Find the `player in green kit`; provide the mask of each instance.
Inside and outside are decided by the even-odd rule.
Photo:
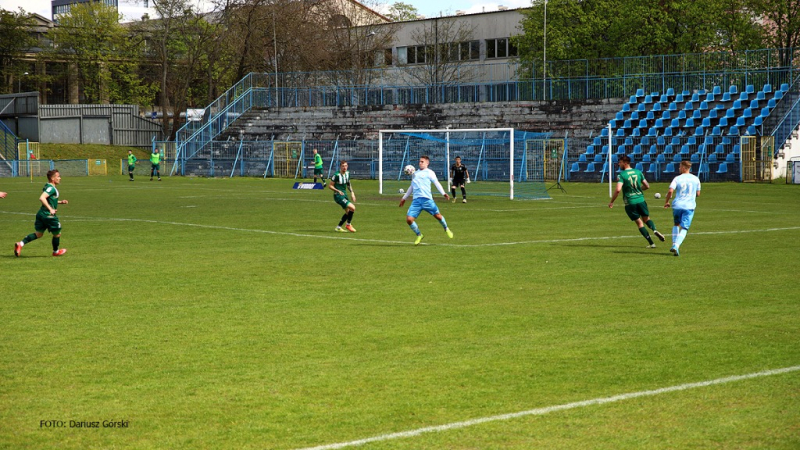
[[[152,164],[151,170],[151,174],[150,181],[152,181],[154,174],[158,177],[158,181],[161,181],[160,172],[160,165],[161,155],[158,150],[159,149],[154,149],[150,156],[151,166]]]
[[[323,160],[321,156],[316,148],[313,149],[314,161],[314,173],[313,182],[316,183],[317,181],[317,177],[319,177],[323,183],[323,187],[327,186],[325,180],[323,173]]]
[[[630,158],[626,155],[622,155],[617,162],[621,170],[618,176],[618,181],[616,190],[613,195],[608,206],[612,208],[617,197],[622,192],[625,205],[625,210],[630,219],[635,222],[640,232],[650,244],[646,248],[654,248],[656,247],[645,226],[645,222],[661,242],[665,241],[665,237],[656,228],[655,224],[649,217],[649,210],[643,194],[643,190],[649,189],[649,185],[641,171],[630,167]]]
[[[134,181],[133,173],[135,169],[135,165],[137,161],[137,159],[135,155],[133,155],[131,149],[130,151],[129,149],[127,158],[128,160],[128,169],[129,179],[130,181]]]
[[[68,200],[59,200],[59,192],[56,186],[60,184],[61,178],[58,170],[52,170],[47,173],[48,183],[45,184],[43,191],[39,198],[42,205],[37,213],[34,226],[35,232],[27,236],[21,241],[15,244],[14,256],[19,257],[23,246],[28,243],[42,237],[46,230],[50,231],[53,236],[52,240],[53,256],[60,256],[66,253],[66,249],[59,249],[61,232],[61,224],[56,214],[58,204],[68,204]]]
[[[356,232],[356,230],[351,224],[352,219],[356,208],[354,204],[356,200],[356,196],[350,183],[350,175],[348,169],[348,163],[345,161],[340,161],[340,170],[334,174],[328,187],[334,192],[334,201],[342,207],[345,211],[335,231],[340,232]],[[350,202],[347,193],[348,189],[352,195],[352,202]],[[341,227],[346,222],[344,228]]]

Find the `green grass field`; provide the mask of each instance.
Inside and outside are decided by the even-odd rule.
[[[66,256],[53,259],[49,235],[24,247],[21,258],[13,257],[13,243],[33,231],[33,221],[44,180],[1,179],[0,189],[10,194],[0,202],[0,318],[0,449],[264,449],[341,448],[360,443],[368,449],[800,449],[800,297],[797,280],[800,239],[800,189],[786,185],[704,184],[693,226],[677,258],[668,253],[672,214],[648,194],[653,219],[669,241],[651,250],[624,213],[621,200],[609,211],[607,184],[564,184],[567,194],[551,190],[552,201],[515,201],[494,197],[472,197],[469,204],[438,202],[455,236],[451,241],[427,213],[419,218],[425,244],[415,247],[397,196],[378,196],[376,182],[354,180],[358,199],[354,235],[332,232],[342,214],[329,191],[291,190],[292,180],[167,178],[153,183],[140,175],[133,184],[124,177],[64,178],[59,189],[70,204],[59,207]],[[103,421],[123,421],[124,428],[103,428]],[[72,425],[98,421],[98,429]],[[667,192],[664,183],[648,192]]]

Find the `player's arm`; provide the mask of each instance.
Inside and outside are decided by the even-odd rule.
[[[467,169],[465,165],[464,169],[466,181],[469,183],[470,181],[470,177],[468,169]]]
[[[434,174],[432,180],[438,191],[444,196],[446,200],[450,200],[449,194],[446,193],[439,181],[434,172],[430,171]]]
[[[332,181],[328,184],[328,188],[336,193],[342,195],[344,194],[337,189],[336,189],[335,185],[334,180],[330,180]]]
[[[622,182],[618,182],[616,190],[613,194],[608,206],[610,207],[608,208],[613,208],[614,203],[617,198],[622,190],[623,184]]]
[[[670,208],[670,200],[672,197],[674,192],[674,188],[670,187],[666,195],[665,200],[664,208]]]
[[[643,191],[649,189],[650,187],[650,186],[646,179],[643,178],[641,182]]]
[[[400,200],[399,207],[402,207],[404,204],[406,200],[411,194],[413,190],[413,185],[414,184],[410,185],[408,189]]]
[[[350,192],[352,196],[352,202],[355,203],[356,201],[356,195],[354,191],[350,182],[348,181],[347,187],[348,187]]]
[[[49,196],[49,195],[45,190],[40,196],[39,200],[51,214],[51,215],[55,215],[57,211],[57,210],[52,208],[49,204],[47,200]]]

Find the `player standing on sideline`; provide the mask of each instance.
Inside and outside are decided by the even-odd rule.
[[[676,176],[669,185],[669,189],[665,199],[665,203],[664,208],[670,208],[670,200],[674,195],[674,199],[672,204],[674,223],[672,235],[672,240],[673,244],[670,251],[676,256],[679,256],[679,248],[686,236],[691,225],[696,205],[696,197],[700,197],[701,184],[698,177],[690,173],[691,167],[691,161],[682,161],[679,167],[680,175]]]
[[[68,204],[68,200],[59,200],[59,192],[56,187],[60,183],[61,179],[60,174],[58,170],[52,170],[47,172],[48,183],[45,184],[43,191],[39,198],[42,205],[37,213],[34,226],[35,232],[25,237],[22,241],[15,243],[14,255],[19,257],[23,246],[28,243],[42,237],[45,230],[49,230],[53,236],[52,240],[53,256],[60,256],[66,253],[67,249],[59,249],[61,232],[61,225],[57,215],[57,204]]]
[[[128,168],[129,180],[134,182],[134,178],[133,173],[135,169],[135,165],[137,161],[137,159],[134,154],[133,156],[131,149],[130,151],[129,149],[127,158],[128,160]]]
[[[452,202],[456,203],[456,188],[460,187],[462,195],[462,203],[467,203],[465,186],[465,182],[469,183],[469,174],[466,166],[461,164],[461,157],[456,155],[455,164],[451,166],[451,182]]]
[[[323,185],[323,189],[326,185],[326,182],[323,173],[323,160],[321,156],[316,148],[313,149],[314,161],[314,175],[313,182],[316,183],[317,181],[317,177],[319,176]]]
[[[649,210],[642,191],[650,188],[649,185],[641,171],[630,167],[630,158],[626,155],[619,156],[618,165],[621,170],[618,176],[618,181],[616,190],[608,204],[609,208],[613,208],[614,203],[620,192],[623,192],[623,198],[625,205],[625,210],[629,218],[635,222],[640,232],[650,244],[646,248],[654,248],[656,247],[647,230],[644,225],[646,223],[660,241],[665,241],[665,237],[660,232],[656,230],[656,226],[649,216]]]
[[[151,168],[151,174],[150,181],[152,181],[154,174],[158,177],[158,181],[161,181],[160,172],[160,165],[161,155],[156,147],[154,148],[151,154],[150,159],[152,167]]]
[[[334,174],[328,187],[334,192],[334,201],[342,207],[345,211],[335,231],[340,232],[351,232],[355,233],[356,229],[351,225],[352,219],[356,208],[354,203],[356,200],[356,196],[352,188],[350,181],[350,175],[348,169],[348,165],[347,161],[340,161],[340,170]],[[349,190],[352,195],[352,203],[348,198],[347,191]],[[344,228],[341,227],[346,222]]]
[[[438,180],[436,174],[428,168],[430,161],[429,156],[421,156],[419,162],[419,170],[414,172],[410,186],[400,201],[399,206],[402,207],[409,195],[413,194],[413,199],[407,213],[407,223],[417,236],[414,245],[418,245],[424,237],[415,221],[423,210],[434,216],[440,222],[449,238],[453,238],[453,233],[448,227],[445,219],[440,212],[432,197],[431,186],[432,182],[447,201],[450,199]]]

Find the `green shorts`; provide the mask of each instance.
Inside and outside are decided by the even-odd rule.
[[[625,211],[630,219],[634,222],[642,217],[649,216],[649,210],[646,202],[643,202],[634,204],[625,205]]]
[[[135,166],[133,165],[129,165],[128,168],[128,172],[133,172],[135,168]]]
[[[160,171],[160,164],[153,164],[151,170],[156,171]]]
[[[347,209],[348,205],[351,203],[346,195],[344,195],[334,194],[334,201],[338,204],[344,209]]]
[[[47,230],[53,235],[60,234],[61,230],[61,225],[59,220],[56,215],[50,215],[48,211],[41,211],[37,212],[34,227],[35,231],[42,233]]]
[[[322,176],[323,174],[323,168],[315,168],[314,171],[314,175],[317,176]]]

